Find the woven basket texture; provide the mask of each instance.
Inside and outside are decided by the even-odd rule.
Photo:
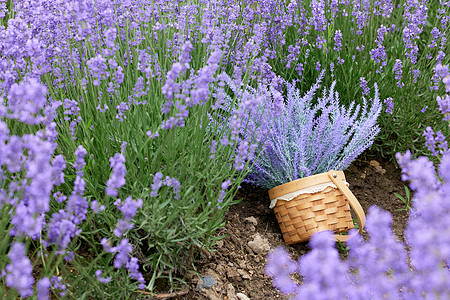
[[[339,189],[331,187],[327,187],[324,191],[311,194],[302,194],[289,201],[278,200],[276,206],[273,208],[284,238],[286,244],[293,244],[309,240],[312,235],[317,232],[327,230],[332,230],[335,234],[344,232],[354,228],[353,222],[348,201]]]

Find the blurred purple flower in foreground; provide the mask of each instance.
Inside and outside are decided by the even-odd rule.
[[[298,284],[289,277],[296,272],[298,267],[297,263],[290,258],[284,247],[279,247],[272,252],[268,254],[267,260],[268,262],[265,268],[265,273],[273,278],[274,284],[282,293],[287,294],[291,294],[298,288]]]
[[[27,297],[33,295],[33,290],[32,286],[34,282],[32,274],[32,266],[30,261],[26,254],[25,246],[21,243],[15,242],[11,248],[9,255],[8,255],[11,261],[11,263],[6,266],[6,282],[7,286],[11,287],[16,289],[22,297]]]
[[[37,300],[48,300],[49,298],[51,283],[48,277],[44,277],[44,278],[37,282]]]

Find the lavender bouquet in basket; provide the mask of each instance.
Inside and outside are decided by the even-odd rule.
[[[333,170],[344,170],[360,154],[372,144],[375,137],[380,130],[376,122],[382,108],[382,104],[378,97],[378,89],[375,83],[375,98],[371,102],[370,109],[365,98],[362,107],[352,102],[348,109],[339,104],[339,94],[334,90],[335,84],[334,82],[328,90],[324,88],[322,96],[315,100],[315,95],[320,86],[319,84],[323,76],[323,72],[314,86],[303,97],[294,84],[287,83],[287,97],[285,103],[281,107],[281,115],[273,119],[271,130],[265,142],[264,150],[259,157],[255,159],[252,170],[246,181],[265,188],[271,189],[279,185],[301,178]]]
[[[315,98],[316,91],[320,88],[319,83],[323,75],[323,71],[316,84],[303,97],[294,84],[287,84],[287,97],[281,105],[265,107],[268,109],[276,107],[280,110],[269,115],[277,115],[273,119],[261,154],[254,159],[247,181],[268,189],[271,202],[270,208],[273,208],[286,243],[291,244],[307,241],[314,233],[325,230],[331,230],[338,234],[346,232],[354,227],[350,207],[354,210],[360,224],[360,229],[364,228],[365,218],[363,209],[346,184],[343,170],[360,154],[371,145],[379,130],[376,122],[381,110],[382,105],[379,99],[377,86],[375,84],[375,96],[373,100],[367,101],[364,97],[362,106],[351,103],[349,109],[339,104],[339,94],[334,89],[335,83],[328,89],[324,89],[321,97]],[[335,235],[335,240],[346,241],[350,236]]]

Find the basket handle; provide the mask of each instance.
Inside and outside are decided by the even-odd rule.
[[[344,182],[342,178],[334,171],[332,170],[327,173],[328,176],[337,187],[344,195],[347,199],[350,205],[356,214],[359,221],[360,226],[357,233],[361,232],[365,225],[366,219],[364,212],[360,204],[354,195]],[[334,235],[334,237],[337,241],[344,242],[348,240],[355,235]]]

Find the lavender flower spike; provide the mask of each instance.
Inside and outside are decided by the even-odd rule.
[[[126,168],[125,167],[125,157],[121,154],[115,154],[114,157],[110,158],[111,165],[110,166],[112,167],[113,171],[110,178],[107,182],[107,186],[106,191],[107,195],[111,196],[115,196],[119,195],[117,190],[121,188],[125,183]]]
[[[290,294],[294,292],[298,288],[298,284],[296,283],[290,278],[291,274],[295,273],[298,267],[296,262],[292,260],[286,250],[282,247],[278,247],[272,252],[267,256],[267,264],[265,268],[265,273],[273,278],[274,282],[274,286],[279,289],[282,293],[286,294]]]
[[[44,277],[44,278],[38,281],[36,287],[37,285],[37,300],[46,300],[50,299],[49,296],[49,290],[51,286],[51,283],[48,277]]]
[[[32,267],[31,263],[29,259],[26,255],[25,246],[21,243],[13,243],[13,245],[8,256],[12,262],[6,266],[6,285],[10,287],[15,288],[19,293],[21,297],[27,297],[33,295],[33,290],[32,286],[34,282],[32,274]]]

